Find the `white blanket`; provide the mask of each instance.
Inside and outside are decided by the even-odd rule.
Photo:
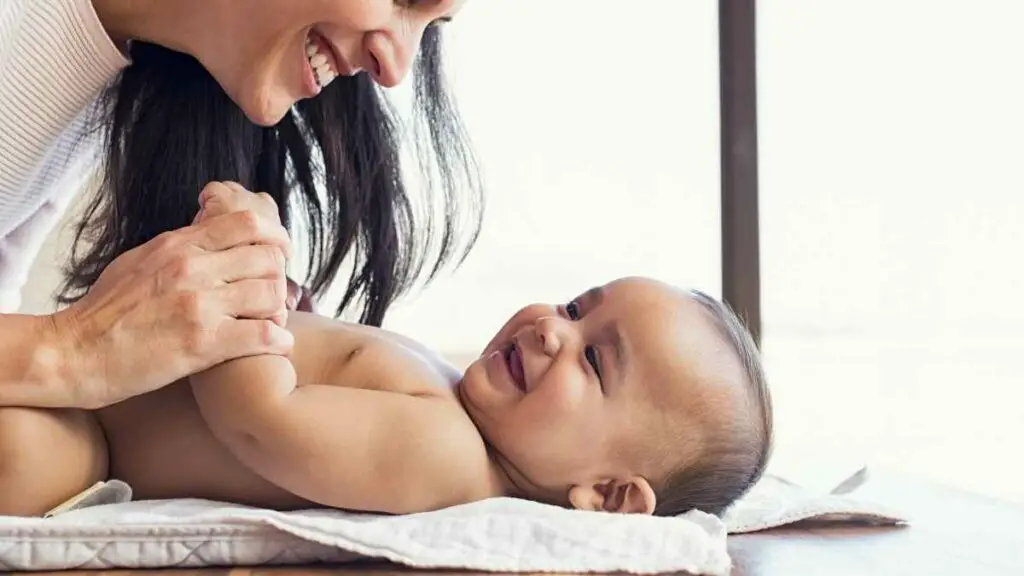
[[[867,478],[863,470],[830,494],[809,494],[783,480],[769,476],[721,519],[694,510],[676,519],[573,511],[526,501],[495,499],[428,513],[404,516],[383,516],[319,510],[284,513],[200,500],[141,501],[87,506],[44,519],[0,517],[0,570],[33,570],[193,567],[220,565],[296,564],[318,562],[342,562],[368,557],[415,567],[505,572],[626,572],[639,574],[685,571],[695,574],[726,575],[731,564],[726,547],[726,533],[759,530],[801,520],[823,518],[900,524],[902,517],[884,507],[850,499],[847,494]],[[124,485],[111,484],[107,492],[117,495]]]

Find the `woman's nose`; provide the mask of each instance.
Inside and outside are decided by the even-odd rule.
[[[371,41],[371,51],[378,64],[375,76],[376,82],[385,88],[391,88],[400,84],[410,72],[429,26],[437,19],[432,10],[423,8],[408,16],[394,27],[387,42],[382,36]]]
[[[411,66],[411,62],[403,35],[391,34],[384,32],[373,32],[367,35],[366,50],[369,61],[365,68],[377,84],[386,88],[397,87],[408,73]]]

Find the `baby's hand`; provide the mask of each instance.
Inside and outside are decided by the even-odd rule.
[[[192,223],[197,224],[205,220],[233,212],[250,211],[273,221],[279,221],[279,214],[277,204],[269,194],[252,192],[235,182],[211,182],[204,187],[199,198],[200,208]],[[296,310],[315,313],[311,297],[311,292],[287,276],[287,293],[286,306],[287,310]],[[283,324],[285,319],[283,317],[276,320]],[[286,258],[290,258],[290,253],[286,253]]]
[[[271,221],[280,222],[279,212],[275,201],[269,194],[252,192],[235,182],[210,182],[202,190],[199,197],[199,204],[200,208],[194,219],[193,224],[197,224],[207,219],[234,212],[250,211]],[[285,253],[286,257],[290,257],[290,253]]]
[[[288,287],[288,293],[286,305],[289,310],[293,310],[311,313],[316,313],[312,298],[312,292],[306,287],[301,286],[291,278],[287,278]]]

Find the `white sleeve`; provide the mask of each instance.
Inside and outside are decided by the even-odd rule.
[[[34,260],[48,234],[54,227],[66,207],[53,200],[48,200],[23,223],[0,240],[0,313],[16,313],[21,305],[21,289],[28,280],[28,275]]]
[[[17,308],[18,292],[25,282],[33,260],[47,234],[59,219],[63,207],[87,176],[81,172],[92,166],[92,139],[83,137],[85,112],[104,88],[129,63],[103,29],[90,0],[0,0],[0,312],[9,312]]]

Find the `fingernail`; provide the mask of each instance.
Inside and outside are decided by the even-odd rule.
[[[286,300],[286,307],[290,310],[294,310],[297,304],[297,297],[293,295],[289,295]]]

